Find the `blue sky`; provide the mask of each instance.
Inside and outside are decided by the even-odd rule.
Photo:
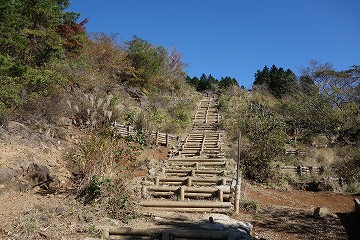
[[[155,45],[160,45],[170,49],[176,48],[183,55],[183,60],[187,65],[186,71],[189,76],[199,76],[203,73],[212,75],[217,78],[228,76],[235,77],[240,84],[249,88],[253,84],[255,71],[274,64],[278,67],[289,68],[297,74],[300,67],[306,67],[311,59],[317,60],[323,63],[332,63],[337,70],[343,70],[353,65],[360,65],[360,0],[180,0],[176,1],[166,0],[72,0],[69,10],[81,13],[81,19],[88,18],[87,31],[94,32],[117,33],[120,42],[129,41],[135,35]]]

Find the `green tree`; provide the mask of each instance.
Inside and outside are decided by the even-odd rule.
[[[63,10],[69,6],[69,0],[60,0],[56,1],[50,0],[17,0],[13,1],[7,0],[1,3],[0,8],[0,15],[2,20],[0,26],[0,52],[4,55],[29,66],[39,66],[47,62],[51,57],[61,55],[63,51],[63,42],[61,37],[57,31],[57,27],[63,23],[65,14]]]
[[[134,36],[132,40],[126,43],[127,49],[127,59],[129,59],[133,67],[136,69],[137,73],[135,78],[131,80],[131,83],[138,86],[143,87],[148,86],[150,79],[154,77],[160,73],[161,68],[164,64],[166,59],[167,54],[166,50],[162,47],[158,47],[152,45],[146,41],[136,36]]]
[[[64,51],[64,42],[62,36],[57,32],[58,26],[64,22],[64,18],[71,13],[65,13],[62,11],[70,5],[68,0],[5,0],[0,2],[0,105],[0,112],[6,111],[10,116],[10,112],[17,111],[30,100],[35,103],[38,97],[48,95],[52,88],[63,80],[63,77],[49,67],[54,62],[62,59]]]
[[[222,77],[220,81],[219,82],[219,87],[223,89],[226,89],[231,86],[236,85],[234,86],[239,86],[238,81],[234,78],[233,78],[226,76],[227,77]]]
[[[330,64],[321,64],[312,60],[309,67],[303,69],[299,84],[300,91],[284,98],[280,106],[283,116],[291,126],[299,129],[301,134],[306,140],[310,141],[312,136],[319,134],[324,134],[331,143],[340,142],[351,144],[355,144],[359,140],[360,128],[360,120],[358,98],[359,96],[357,92],[359,87],[359,68],[355,66],[345,71],[335,71]]]
[[[274,65],[273,65],[270,70],[267,66],[264,67],[262,71],[258,70],[257,71],[254,76],[255,76],[255,80],[253,84],[256,85],[264,85],[269,89],[270,93],[276,97],[277,98],[281,98],[285,95],[292,92],[294,85],[295,87],[296,81],[296,77],[294,73],[289,69],[285,71],[282,67],[278,68]]]
[[[302,69],[302,74],[313,79],[319,94],[325,98],[332,111],[334,116],[338,120],[333,123],[331,131],[334,134],[333,139],[352,144],[360,139],[359,135],[360,133],[360,110],[358,90],[360,83],[360,66],[353,66],[347,70],[336,71],[330,63],[323,64],[312,60],[307,68]]]

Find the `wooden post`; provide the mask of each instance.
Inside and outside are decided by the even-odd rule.
[[[158,175],[155,179],[155,185],[158,186],[160,182]]]
[[[182,186],[180,188],[180,200],[183,201],[185,200],[185,188],[186,187]]]
[[[222,202],[223,202],[223,189],[219,189],[219,201]]]
[[[189,188],[192,184],[192,180],[189,176],[187,179],[187,186],[189,186]]]
[[[236,184],[235,189],[235,213],[238,214],[239,212],[240,201],[241,191],[241,174],[240,157],[240,147],[241,137],[241,133],[239,130],[238,137],[238,151],[237,168]]]
[[[156,132],[156,140],[155,145],[158,145],[159,137],[159,132]]]
[[[169,145],[169,136],[170,135],[166,134],[166,146],[168,149]]]
[[[203,134],[203,138],[201,147],[199,155],[202,156],[202,154],[204,150],[206,136],[207,135]]]
[[[144,185],[142,188],[142,194],[143,198],[146,198],[148,194],[147,189],[146,185],[145,187]]]
[[[109,239],[110,237],[109,229],[105,228],[107,229],[103,229],[103,234],[102,234],[104,239]]]

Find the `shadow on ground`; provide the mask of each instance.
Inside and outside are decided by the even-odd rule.
[[[351,214],[349,215],[340,213],[338,214],[339,218],[335,216],[331,216],[324,218],[317,219],[312,216],[312,212],[301,210],[286,208],[268,207],[256,213],[252,223],[257,231],[261,233],[263,231],[269,231],[276,232],[282,235],[286,235],[293,237],[292,239],[319,239],[317,240],[326,239],[360,239],[360,238],[348,238],[348,234],[354,234],[352,233],[360,228],[354,228]]]
[[[337,216],[340,218],[341,222],[345,229],[349,240],[359,240],[360,238],[360,214],[354,211],[355,212],[345,213],[337,213]]]

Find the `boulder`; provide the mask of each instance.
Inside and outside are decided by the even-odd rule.
[[[125,89],[128,94],[134,99],[139,102],[142,107],[143,107],[147,106],[149,101],[148,98],[144,92],[143,92],[137,88],[133,87],[126,87]]]
[[[229,229],[230,230],[235,230],[239,232],[240,233],[246,233],[247,235],[251,235],[251,233],[253,226],[249,223],[233,219],[228,216],[224,214],[213,214],[206,216],[208,217],[208,221],[202,224],[201,227],[208,230],[214,230],[221,231]]]
[[[6,130],[10,133],[16,134],[22,136],[24,138],[29,138],[31,134],[31,133],[30,129],[23,124],[14,121],[10,121],[7,125]]]
[[[324,207],[318,207],[314,210],[313,217],[317,219],[330,217],[334,216],[328,208]]]
[[[27,177],[25,178],[31,182],[32,186],[34,186],[49,182],[50,182],[51,178],[50,179],[49,171],[47,167],[43,165],[35,163],[31,163],[27,170]]]

